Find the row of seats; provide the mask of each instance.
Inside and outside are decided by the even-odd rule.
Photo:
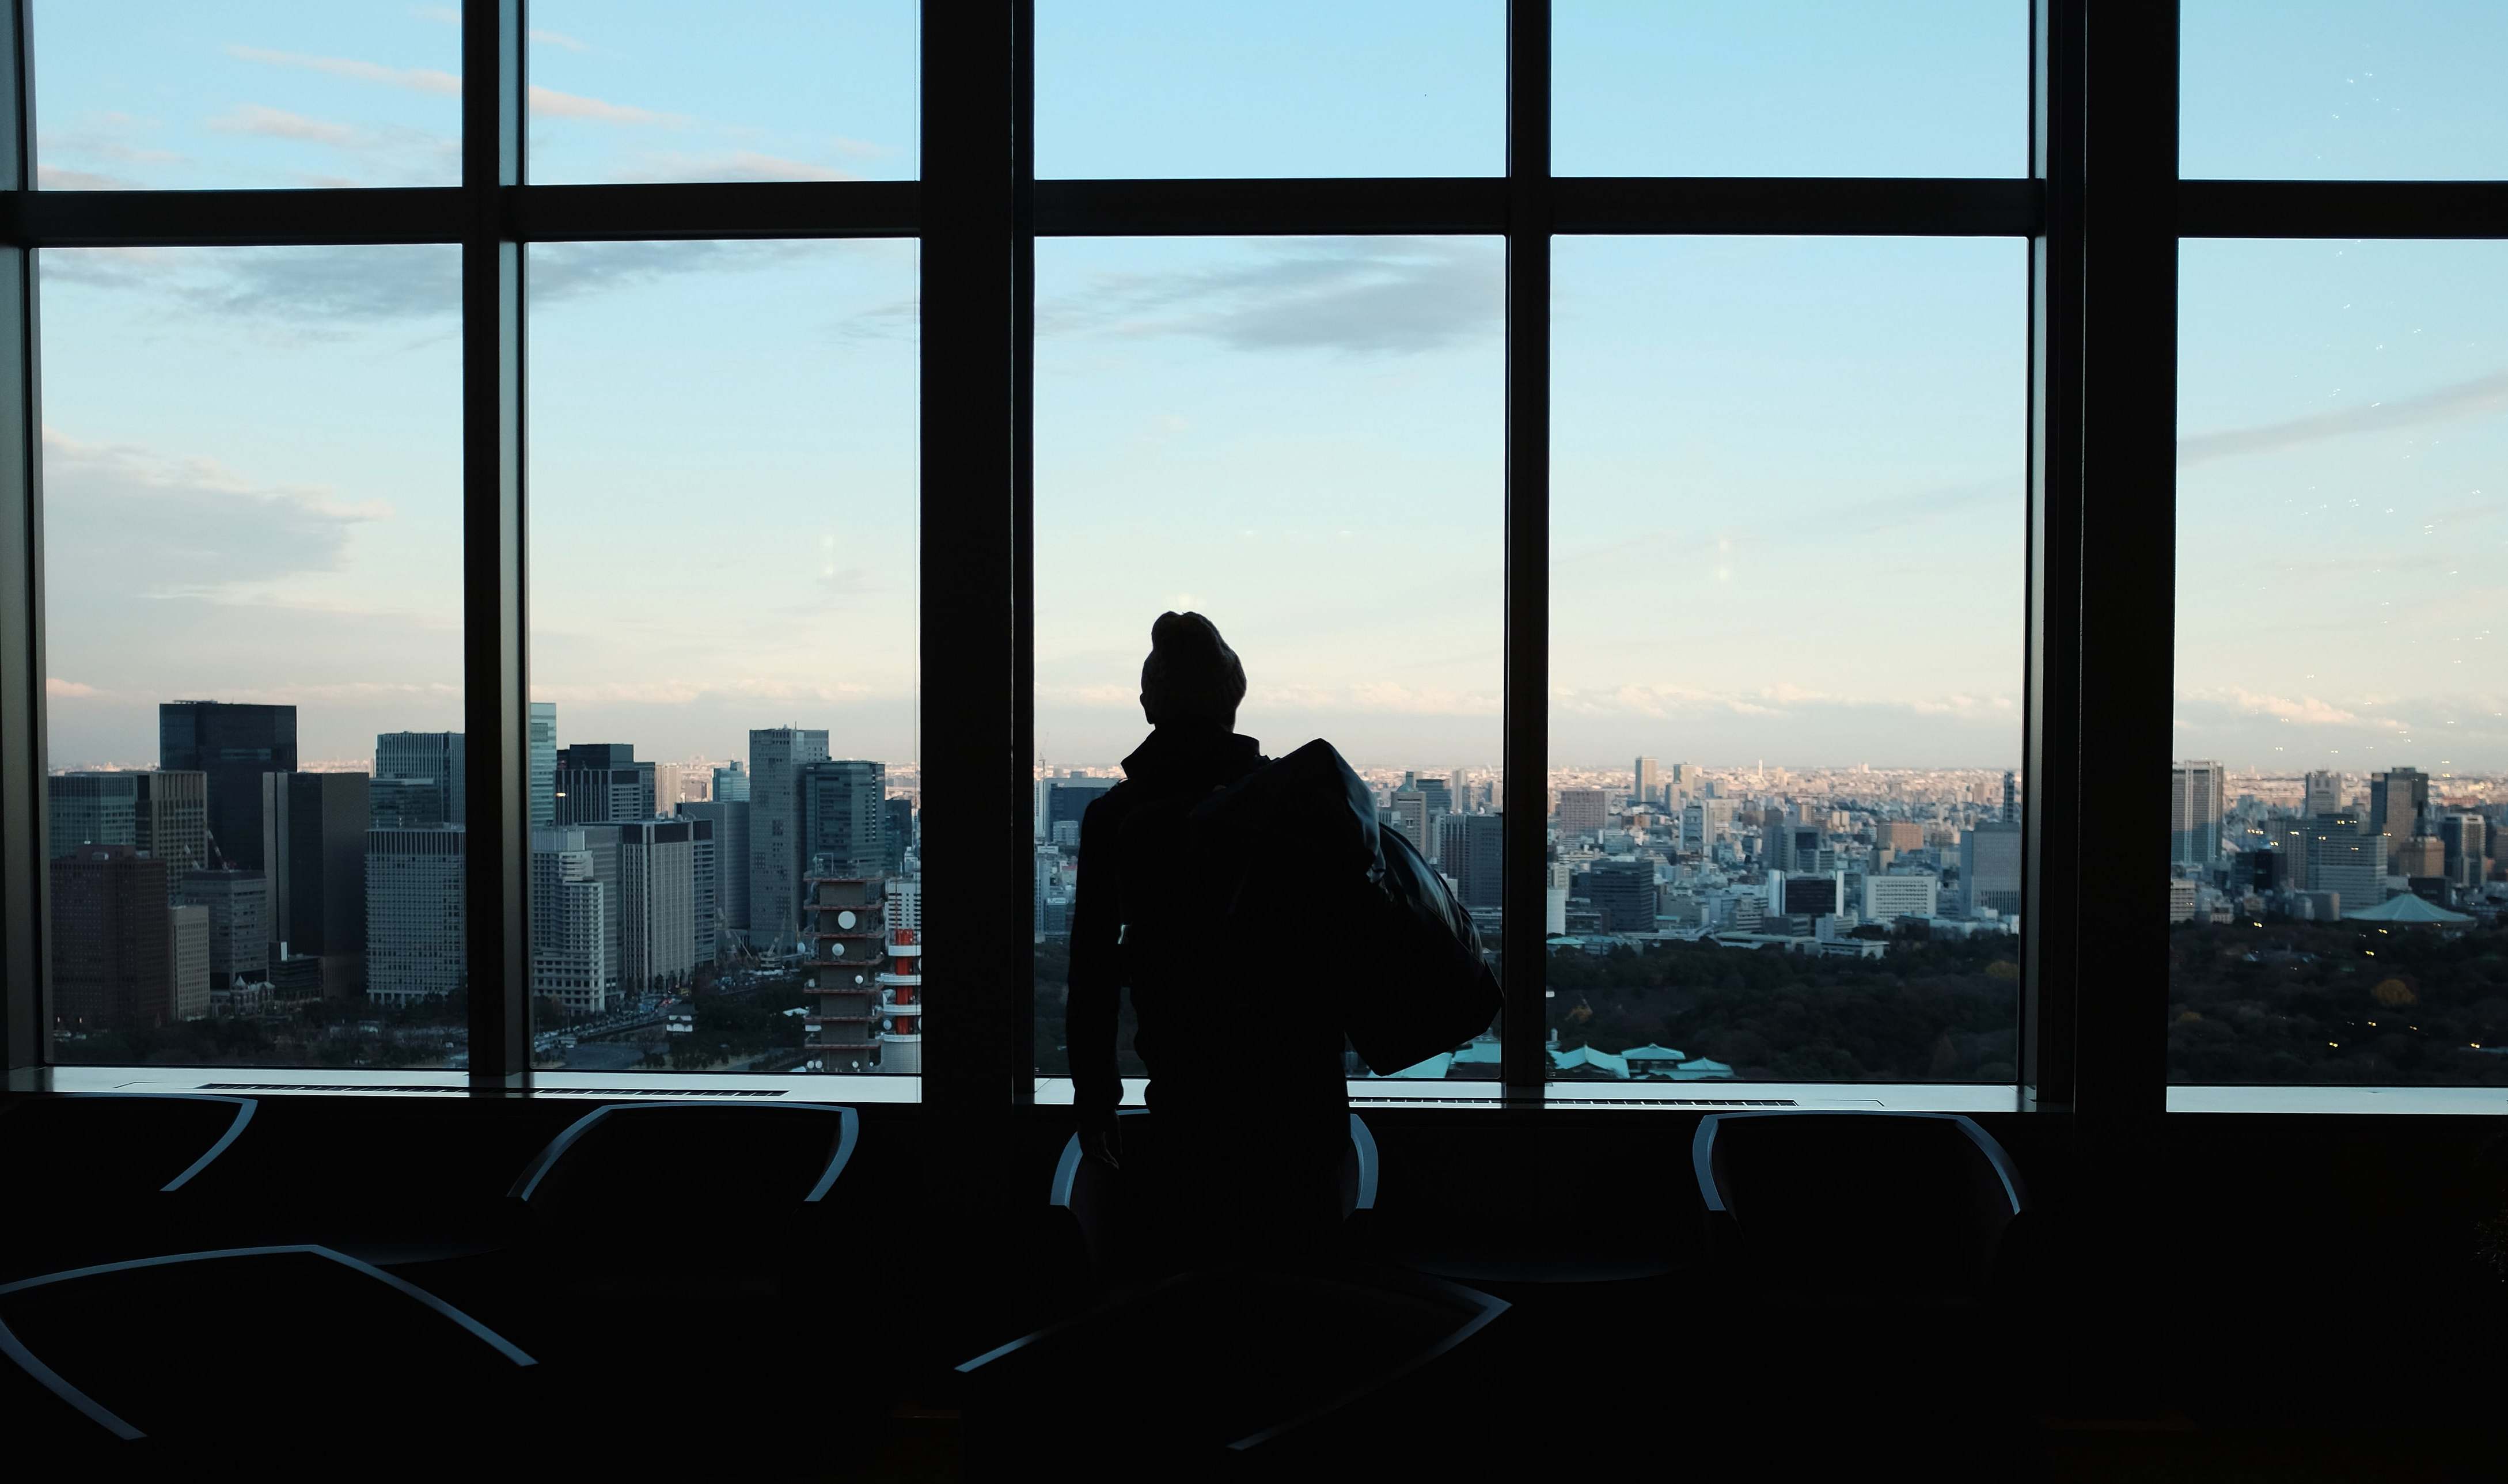
[[[1114,1287],[1107,1253],[1122,1241],[1121,1175],[1065,1149],[1045,1194],[1088,1281],[1051,1321],[927,1377],[909,1359],[920,1287],[946,1276],[882,1271],[872,1212],[844,1208],[845,1177],[864,1136],[853,1108],[610,1103],[576,1120],[516,1172],[498,1220],[462,1243],[368,1259],[318,1242],[260,1242],[81,1261],[97,1228],[151,1232],[150,1205],[190,1187],[252,1132],[253,1100],[203,1095],[66,1095],[25,1100],[0,1119],[0,1162],[39,1221],[12,1223],[0,1263],[0,1338],[12,1415],[40,1419],[58,1440],[101,1447],[227,1448],[260,1442],[271,1413],[239,1402],[226,1378],[287,1377],[289,1426],[311,1433],[371,1427],[377,1395],[422,1412],[447,1447],[462,1428],[503,1432],[613,1406],[657,1334],[704,1332],[711,1354],[673,1367],[673,1406],[695,1415],[804,1385],[814,1428],[877,1427],[900,1398],[859,1379],[883,1375],[924,1394],[953,1387],[971,1463],[1007,1471],[1036,1439],[1081,1416],[1108,1415],[1099,1457],[1136,1466],[1299,1465],[1469,1425],[1477,1339],[1510,1310],[1500,1282],[1454,1282],[1377,1251],[1296,1273],[1188,1273]],[[1763,1306],[1984,1305],[2014,1283],[2034,1213],[2009,1157],[1973,1121],[1949,1114],[1715,1113],[1701,1119],[1691,1155],[1719,1288]],[[1377,1203],[1380,1156],[1370,1129],[1354,1114],[1343,1181],[1344,1215],[1363,1225]],[[789,1372],[790,1355],[810,1354],[849,1384],[814,1386]]]

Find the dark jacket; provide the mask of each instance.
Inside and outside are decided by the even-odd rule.
[[[1329,949],[1307,940],[1286,904],[1254,934],[1238,919],[1222,920],[1227,908],[1219,865],[1193,861],[1187,810],[1265,763],[1255,739],[1228,732],[1159,727],[1123,764],[1126,778],[1089,805],[1083,818],[1068,985],[1067,1031],[1077,1104],[1084,1116],[1109,1111],[1121,1101],[1117,1039],[1119,992],[1130,989],[1137,1024],[1135,1047],[1152,1079],[1151,1103],[1162,1109],[1254,1102],[1279,1111],[1284,1100],[1302,1109],[1346,1109],[1339,1025],[1311,982]]]

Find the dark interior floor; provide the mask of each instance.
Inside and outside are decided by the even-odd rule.
[[[2498,1421],[2508,1287],[2487,1257],[2483,1223],[2500,1210],[2490,1125],[2474,1119],[2188,1118],[2085,1151],[2060,1119],[1989,1118],[2056,1233],[2031,1285],[1980,1309],[1855,1295],[1815,1303],[1762,1291],[1707,1259],[1683,1116],[1401,1112],[1370,1114],[1383,1161],[1379,1206],[1351,1223],[1346,1271],[1441,1274],[1511,1306],[1469,1341],[1290,1448],[1168,1469],[1273,1477],[1392,1468],[1414,1476],[1716,1474],[1743,1477],[2444,1479],[2508,1477]],[[489,1438],[469,1436],[435,1399],[328,1384],[359,1364],[354,1338],[237,1377],[220,1334],[164,1334],[149,1312],[97,1314],[119,1344],[175,1347],[252,1427],[260,1456],[216,1459],[269,1476],[341,1472],[339,1447],[372,1448],[360,1471],[429,1473],[489,1448],[509,1464],[649,1474],[668,1465],[851,1478],[1007,1477],[1100,1470],[1140,1416],[1134,1354],[1071,1350],[1050,1408],[1019,1407],[954,1371],[957,1362],[1087,1308],[1093,1298],[1067,1221],[1044,1197],[1067,1127],[1039,1109],[1018,1142],[952,1143],[908,1108],[865,1107],[860,1150],[819,1214],[797,1227],[701,1200],[703,1169],[656,1168],[638,1197],[554,1245],[519,1226],[504,1192],[537,1148],[586,1110],[581,1101],[265,1098],[247,1134],[184,1191],[136,1197],[73,1188],[0,1132],[12,1191],[6,1278],[200,1247],[318,1242],[371,1262],[455,1303],[546,1360]],[[89,1438],[97,1472],[166,1461]],[[311,1426],[302,1398],[337,1394],[350,1417],[330,1430]],[[1160,1354],[1160,1371],[1211,1358]]]

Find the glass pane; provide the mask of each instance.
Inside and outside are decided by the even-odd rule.
[[[1149,732],[1139,695],[1153,621],[1168,609],[1205,613],[1240,657],[1247,686],[1236,726],[1274,758],[1321,736],[1367,779],[1387,829],[1401,829],[1453,881],[1493,951],[1497,944],[1502,594],[1502,248],[1489,240],[1054,240],[1039,243],[1036,445],[1037,1059],[1047,1098],[1070,1097],[1072,1029],[1066,1008],[1075,889],[1085,885],[1113,910],[1114,868],[1079,858],[1079,821]],[[1290,904],[1267,903],[1247,929],[1246,953],[1313,991],[1317,965]],[[1495,1082],[1495,1041],[1492,1038],[1404,1071],[1419,1077]],[[1248,1043],[1283,1037],[1278,1016],[1331,1014],[1293,995],[1247,1018]],[[1127,1022],[1119,1034],[1125,1075],[1148,1075]]]
[[[466,1043],[461,817],[376,818],[372,775],[403,733],[461,736],[462,691],[457,247],[48,249],[41,254],[53,1056],[63,1062],[461,1067]]]
[[[1847,5],[1789,0],[1775,4],[1663,4],[1656,0],[1559,0],[1554,11],[1554,168],[1567,175],[2019,176],[2028,169],[2030,48],[2028,0],[1922,0],[1915,4]]]
[[[1505,44],[1503,0],[1382,0],[1357,7],[1324,0],[1272,0],[1260,7],[1179,6],[1162,0],[1046,0],[1036,7],[1036,170],[1039,178],[1090,178],[1495,175],[1504,173]]]
[[[222,188],[455,185],[460,181],[461,30],[458,7],[387,0],[36,0],[31,33],[38,111],[38,185],[48,189]]]
[[[2184,0],[2181,15],[2181,170],[2193,178],[2461,179],[2508,177],[2508,10],[2489,0],[2419,0],[2401,6],[2356,0]]]
[[[917,174],[918,7],[910,0],[746,0],[692,9],[682,0],[534,0],[530,8],[528,179],[545,183],[681,181],[913,179]]]
[[[1832,239],[1562,239],[1555,246],[1551,784],[1554,791],[1548,1013],[1560,1096],[1661,1095],[1664,1081],[2014,1083],[2019,860],[2016,792],[2022,734],[2025,546],[2025,262],[2019,243],[1985,241]]]
[[[2508,246],[2490,242],[2189,241],[2182,250],[2175,736],[2171,785],[2170,1078],[2199,1084],[2500,1085],[2507,1082],[2508,968],[2503,968],[2501,827],[2508,812],[2508,738],[2495,650],[2508,637],[2499,555],[2508,544],[2508,305],[2492,289],[2508,272]]]
[[[534,1029],[535,1065],[548,1069],[912,1073],[919,1069],[918,531],[916,257],[910,241],[568,243],[533,247],[529,261]]]

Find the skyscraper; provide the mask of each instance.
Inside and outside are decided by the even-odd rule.
[[[2304,819],[2334,812],[2342,806],[2342,775],[2333,771],[2309,771],[2305,776],[2301,814]]]
[[[402,828],[432,824],[466,824],[466,798],[463,734],[459,732],[403,732],[380,733],[376,743],[374,779],[432,781],[437,818],[404,817],[398,822]]]
[[[750,777],[743,762],[736,760],[713,770],[711,800],[718,802],[746,802],[751,799]]]
[[[200,771],[205,775],[205,828],[210,841],[210,863],[256,870],[262,868],[261,773],[295,771],[298,765],[296,708],[291,705],[238,704],[191,700],[160,704],[160,768],[168,771]]]
[[[1393,792],[1390,801],[1390,816],[1394,825],[1425,858],[1434,861],[1442,852],[1439,842],[1432,839],[1426,796],[1415,789],[1405,788]]]
[[[2368,828],[2359,811],[2346,808],[2320,815],[2309,822],[2307,840],[2308,890],[2336,893],[2338,913],[2346,917],[2383,903],[2387,837]]]
[[[170,961],[173,934],[169,919],[166,861],[142,854],[127,843],[82,845],[53,858],[49,865],[53,1014],[57,1023],[82,1030],[121,1029],[162,1024],[174,1015],[176,996]]]
[[[1054,826],[1064,823],[1080,824],[1089,804],[1121,781],[1112,777],[1066,777],[1047,780],[1045,791],[1045,810],[1040,820],[1040,837],[1049,841],[1054,839]]]
[[[2020,824],[2015,773],[2007,769],[2003,779],[2002,810],[2001,823]]]
[[[1439,822],[1441,872],[1455,881],[1458,902],[1467,909],[1497,909],[1503,904],[1502,814],[1447,815]]]
[[[47,777],[51,854],[56,858],[86,844],[124,844],[167,863],[169,890],[178,885],[182,873],[206,865],[206,776],[199,771],[129,771],[63,772]]]
[[[793,949],[800,923],[802,889],[799,769],[829,759],[827,730],[780,727],[752,730],[749,735],[749,770],[751,790],[750,920],[753,946],[768,953]]]
[[[632,744],[577,744],[559,750],[554,799],[557,826],[648,819],[656,816],[654,763],[635,761]]]
[[[2394,843],[2424,833],[2424,819],[2429,803],[2429,776],[2415,768],[2407,767],[2373,774],[2370,782],[2368,830],[2389,839],[2388,854],[2393,854]]]
[[[2171,796],[2171,865],[2177,869],[2207,873],[2220,859],[2225,769],[2216,761],[2201,761],[2173,764]]]
[[[913,799],[910,796],[897,795],[885,799],[885,841],[889,873],[895,875],[904,872],[906,857],[913,851]]]
[[[726,800],[719,798],[709,802],[681,804],[679,811],[681,817],[709,823],[717,860],[717,933],[738,934],[744,942],[750,926],[751,802],[747,799]]]
[[[1655,759],[1641,756],[1636,759],[1633,773],[1632,801],[1641,804],[1654,804],[1662,801],[1662,785],[1660,765]]]
[[[451,826],[426,829],[369,830],[366,837],[367,991],[369,998],[386,1005],[407,1005],[455,991],[465,983],[465,827]]]
[[[548,829],[533,831],[530,906],[533,996],[555,999],[572,1015],[593,1014],[608,1009],[608,992],[615,978],[609,957],[611,935],[608,909],[608,885],[596,878],[593,859],[580,830]]]
[[[1558,817],[1562,837],[1600,834],[1608,819],[1608,796],[1600,788],[1568,788],[1559,791]]]
[[[2021,906],[2021,837],[2019,826],[1998,823],[1977,825],[1964,833],[1961,841],[1961,894],[1969,916],[1986,913],[1999,915],[2018,912]]]
[[[1603,860],[1594,864],[1590,874],[1588,892],[1601,914],[1603,930],[1607,933],[1647,933],[1656,930],[1656,871],[1651,860]]]
[[[365,972],[365,842],[371,815],[370,779],[363,774],[296,772],[264,774],[265,872],[270,884],[270,938],[287,945],[290,954],[319,958],[323,997],[336,998],[362,991]]]
[[[2482,815],[2466,812],[2444,815],[2439,822],[2439,836],[2444,846],[2446,874],[2458,888],[2478,888],[2486,878],[2488,868],[2487,851],[2490,822]]]
[[[533,827],[545,827],[555,823],[555,778],[557,744],[556,707],[554,702],[530,702],[528,716],[529,819]]]
[[[628,998],[682,983],[701,960],[697,948],[701,901],[714,898],[714,882],[701,878],[715,865],[710,823],[685,818],[620,821],[579,827],[585,849],[593,861],[594,878],[609,885],[610,951],[618,990]],[[701,830],[705,848],[698,850]]]
[[[881,762],[857,760],[827,760],[799,767],[801,852],[805,875],[883,877],[889,868],[886,844],[885,768]]]
[[[184,903],[207,909],[209,987],[222,989],[239,979],[248,983],[264,981],[268,975],[272,945],[270,882],[262,871],[232,870],[187,872],[179,890]]]

